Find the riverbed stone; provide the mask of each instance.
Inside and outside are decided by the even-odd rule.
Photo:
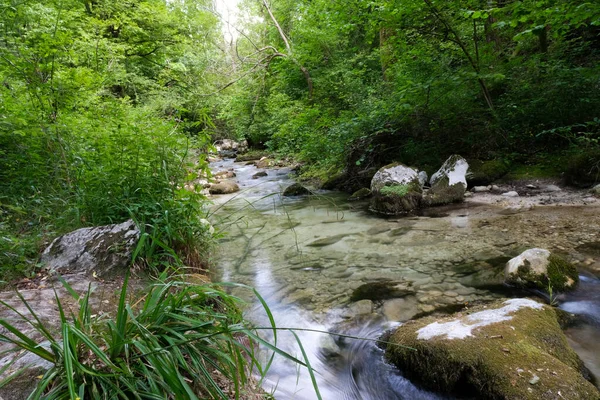
[[[556,314],[552,308],[529,299],[506,299],[476,307],[445,317],[431,316],[408,322],[397,328],[388,340],[385,357],[399,368],[403,374],[432,390],[473,398],[500,399],[600,399],[600,393],[586,378],[587,372],[577,354],[570,348],[557,320]],[[529,382],[536,376],[539,378],[534,386]]]
[[[375,301],[403,297],[408,295],[414,293],[414,290],[399,282],[388,280],[383,280],[379,281],[365,283],[354,290],[351,296],[351,301],[357,301],[366,299]]]
[[[283,196],[301,196],[310,195],[311,191],[302,185],[298,183],[295,183],[285,188],[283,192]]]
[[[215,178],[220,179],[226,179],[236,177],[236,176],[235,172],[227,170],[223,171],[220,171],[215,173],[214,176]]]
[[[239,185],[236,183],[232,181],[223,181],[219,183],[210,184],[212,185],[209,188],[209,193],[212,194],[227,194],[234,193],[240,190]]]
[[[140,232],[133,220],[129,220],[120,224],[116,224],[80,229],[56,238],[42,253],[41,262],[46,269],[60,274],[75,273],[95,274],[102,276],[127,269],[131,263],[132,255],[140,237]]]
[[[518,256],[508,261],[505,267],[504,273],[506,282],[513,285],[528,287],[533,287],[544,290],[548,290],[549,286],[553,291],[561,292],[575,289],[579,281],[577,270],[575,266],[558,256],[545,249],[535,248],[524,251]]]
[[[264,171],[260,171],[256,173],[252,176],[252,179],[257,179],[263,177],[268,176],[268,173]]]
[[[334,244],[338,242],[349,235],[350,234],[339,234],[332,236],[323,238],[315,240],[308,244],[307,245],[307,246],[312,247],[323,247],[328,246]]]
[[[416,297],[411,295],[406,297],[387,300],[383,303],[382,310],[382,314],[390,321],[404,322],[411,319],[419,313],[418,305],[418,301]]]

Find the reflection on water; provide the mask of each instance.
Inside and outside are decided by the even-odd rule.
[[[328,331],[356,337],[375,339],[390,326],[411,318],[415,315],[442,309],[454,309],[468,303],[511,295],[502,285],[504,262],[526,248],[537,247],[569,249],[599,230],[592,210],[560,208],[536,209],[516,214],[502,215],[500,206],[466,204],[437,208],[419,216],[380,218],[366,212],[365,203],[346,202],[346,194],[319,191],[309,198],[282,198],[279,194],[291,182],[288,169],[269,170],[266,177],[252,180],[256,167],[224,161],[212,167],[218,169],[235,168],[242,192],[215,198],[215,217],[227,231],[218,260],[222,280],[247,284],[256,288],[268,304],[279,328],[294,328],[316,373],[323,399],[436,399],[441,397],[422,391],[401,376],[401,372],[384,362],[382,352],[373,341],[344,338],[306,330]],[[309,375],[292,363],[276,357],[264,386],[279,399],[316,399]],[[564,298],[562,307],[567,311],[586,314],[591,322],[600,316],[597,280],[583,278],[580,290]],[[587,324],[577,331],[569,332],[570,339],[576,344],[583,340],[600,343],[599,327]],[[302,352],[291,332],[279,331],[277,345],[302,360]],[[575,346],[592,371],[597,374],[600,348]],[[269,320],[261,306],[257,304],[247,310],[246,316],[258,326],[269,327]],[[554,235],[560,229],[566,229],[564,234]],[[248,298],[241,290],[238,295]]]

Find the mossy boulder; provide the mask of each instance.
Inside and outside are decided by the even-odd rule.
[[[553,308],[528,299],[510,299],[471,308],[443,318],[432,316],[408,322],[396,329],[387,340],[386,359],[400,368],[402,374],[431,390],[477,399],[517,399],[521,400],[556,399],[600,399],[600,391],[586,379],[588,373],[579,357],[568,345],[567,340],[560,327]]]
[[[283,192],[283,196],[301,196],[310,195],[311,191],[302,185],[298,183],[295,183],[285,188]]]
[[[419,208],[421,204],[422,194],[422,188],[418,176],[418,171],[399,163],[394,163],[381,168],[374,176],[371,182],[371,191],[373,195],[370,205],[371,210],[378,213],[390,215],[396,215],[412,211]]]
[[[505,267],[505,282],[511,284],[523,287],[528,287],[546,290],[550,287],[554,291],[562,292],[575,289],[579,281],[578,273],[576,267],[559,256],[555,255],[544,249],[535,248],[527,250],[516,257],[508,261]]]
[[[583,187],[590,187],[597,183],[600,183],[600,148],[590,150],[581,152],[569,159],[567,168],[564,174],[564,178],[567,184]]]
[[[366,188],[363,188],[356,191],[350,196],[348,200],[352,201],[361,200],[371,196],[372,193],[370,189]]]
[[[486,161],[478,160],[469,160],[469,171],[467,175],[467,182],[469,187],[478,186],[486,186],[505,176],[509,172],[510,164],[504,160],[490,160]]]
[[[268,156],[268,152],[264,151],[260,151],[252,150],[242,155],[238,154],[235,160],[237,162],[243,162],[260,160],[261,158],[266,157]]]

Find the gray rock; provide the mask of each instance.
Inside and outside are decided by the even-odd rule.
[[[591,193],[596,196],[600,196],[600,184],[598,184],[591,189]]]
[[[519,197],[519,194],[515,191],[510,191],[508,192],[502,193],[502,196],[509,197]]]
[[[458,155],[453,155],[447,159],[439,170],[431,177],[430,181],[431,187],[428,192],[424,195],[423,200],[424,204],[429,206],[436,205],[440,205],[463,201],[465,192],[467,187],[466,176],[469,166],[465,159]]]
[[[488,192],[491,190],[491,186],[476,186],[472,188],[472,191],[476,193],[484,192]]]
[[[349,305],[349,310],[348,310],[351,316],[353,316],[365,314],[369,314],[373,312],[373,302],[370,300],[361,300],[353,303]]]
[[[418,175],[418,179],[422,187],[428,182],[428,177],[427,172],[423,171],[419,171]]]
[[[209,193],[212,194],[228,194],[236,192],[240,190],[239,186],[237,183],[230,181],[223,181],[223,182],[212,184],[209,188]]]
[[[63,274],[71,272],[80,273],[95,273],[99,275],[104,275],[112,271],[128,268],[131,261],[131,257],[140,237],[140,232],[133,220],[129,220],[123,223],[89,228],[83,228],[57,238],[42,252],[41,261],[47,269]]]

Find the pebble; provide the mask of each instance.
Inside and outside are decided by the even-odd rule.
[[[537,384],[540,380],[540,378],[536,375],[534,375],[532,379],[528,382],[532,385],[533,385]]]
[[[445,295],[443,296],[452,297],[457,297],[459,296],[458,293],[457,293],[453,291],[447,291],[443,293]]]

